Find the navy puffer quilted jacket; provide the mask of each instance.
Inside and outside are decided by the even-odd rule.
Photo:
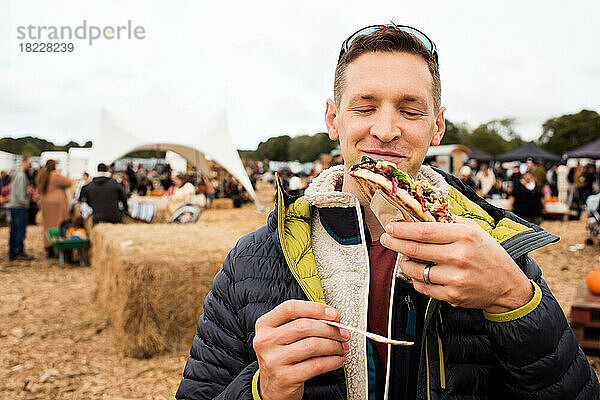
[[[417,375],[417,399],[567,399],[590,400],[599,398],[599,385],[595,374],[577,343],[560,307],[542,278],[540,268],[524,252],[555,240],[536,226],[526,223],[508,212],[494,208],[479,198],[455,178],[444,174],[444,178],[456,189],[471,214],[476,208],[496,223],[521,224],[527,231],[501,243],[535,285],[534,305],[523,315],[516,317],[505,316],[505,320],[490,320],[479,310],[466,309],[431,300],[424,321],[420,366]],[[224,262],[223,269],[216,275],[211,292],[207,296],[176,399],[259,399],[258,390],[259,371],[253,346],[255,320],[287,299],[315,300],[301,286],[283,252],[284,237],[288,222],[308,224],[312,213],[299,205],[302,199],[295,201],[279,191],[276,207],[269,217],[267,225],[241,238]],[[320,399],[329,400],[349,398],[344,370],[340,369],[306,381],[304,399]],[[399,399],[392,382],[389,399]],[[394,353],[391,354],[392,376],[394,376]],[[424,342],[435,344],[426,351]]]

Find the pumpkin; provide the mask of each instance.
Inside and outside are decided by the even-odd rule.
[[[595,294],[600,295],[600,270],[594,270],[596,271],[592,271],[587,275],[586,282],[587,286],[590,291]]]

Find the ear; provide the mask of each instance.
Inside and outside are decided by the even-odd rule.
[[[436,117],[435,126],[435,131],[430,144],[435,146],[439,145],[444,135],[446,126],[445,125],[445,119],[444,117],[445,107],[441,107]]]
[[[335,141],[339,139],[339,134],[337,128],[336,118],[337,114],[337,109],[335,103],[331,98],[326,101],[325,120],[329,137],[331,140]]]

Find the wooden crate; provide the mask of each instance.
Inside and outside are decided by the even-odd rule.
[[[578,340],[580,346],[584,349],[589,349],[600,350],[600,296],[592,294],[587,288],[585,283],[578,287],[576,295],[571,308],[570,324]]]

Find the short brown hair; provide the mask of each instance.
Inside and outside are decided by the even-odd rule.
[[[188,175],[181,172],[174,177],[182,181],[183,185],[184,184],[190,181],[189,180]]]
[[[404,52],[421,56],[426,62],[432,77],[432,92],[434,103],[434,110],[438,111],[441,104],[441,84],[438,64],[433,54],[423,45],[419,39],[409,33],[397,29],[392,26],[386,26],[369,34],[361,35],[354,39],[349,49],[340,58],[335,69],[334,88],[334,99],[337,106],[339,107],[342,95],[345,88],[345,75],[346,67],[361,55],[370,52]]]

